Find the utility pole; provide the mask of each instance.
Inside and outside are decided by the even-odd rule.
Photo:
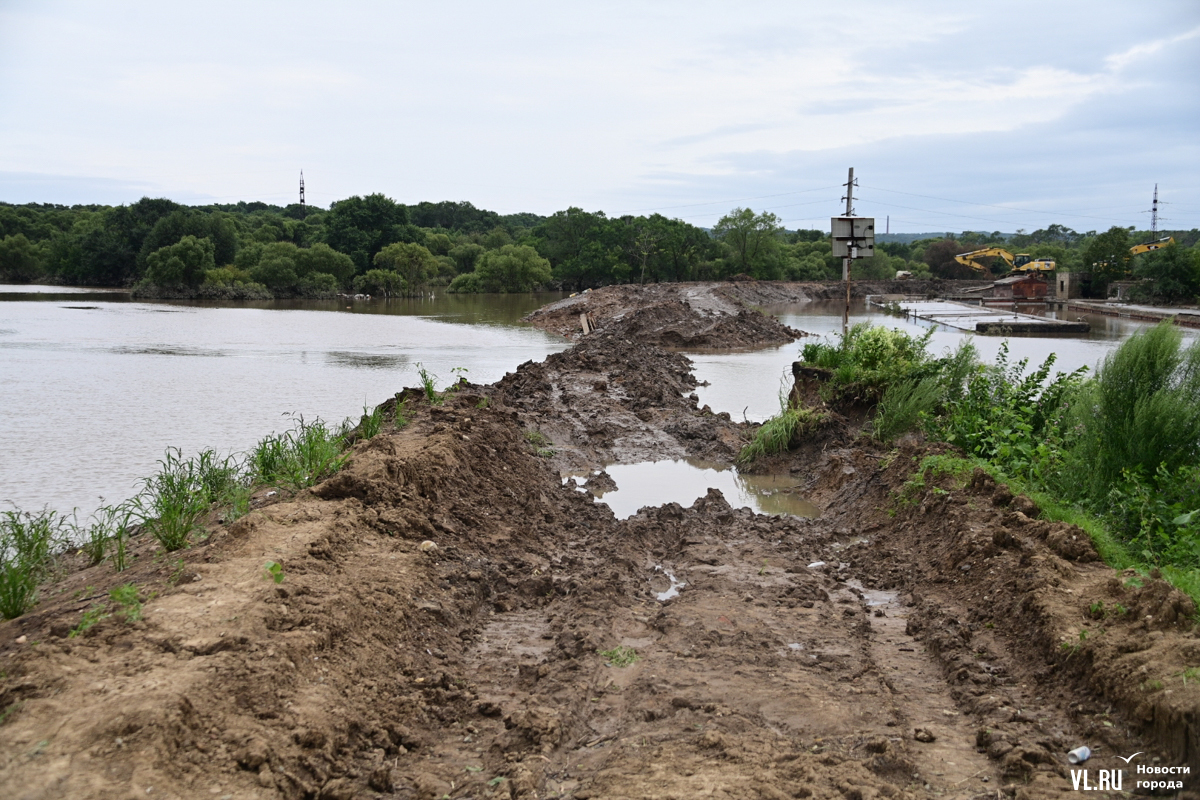
[[[1157,241],[1158,210],[1157,183],[1155,185],[1152,204],[1152,223],[1151,228],[1152,234],[1151,241]]]
[[[303,173],[301,169],[300,175],[299,190],[299,201],[301,208],[301,217],[302,219],[306,218],[306,212],[305,189]]]
[[[857,255],[852,247],[849,255],[843,259],[843,277],[846,287],[846,300],[843,318],[843,335],[847,334],[850,308],[851,290],[851,269],[852,259]],[[847,193],[844,199],[846,203],[845,217],[853,217],[855,213],[853,206],[853,189],[855,185],[854,168],[850,167],[848,172]]]

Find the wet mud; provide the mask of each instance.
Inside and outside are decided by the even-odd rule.
[[[938,448],[915,443],[887,452],[859,438],[849,422],[760,469],[789,476],[821,510],[819,518],[754,514],[712,490],[688,507],[669,503],[621,520],[561,475],[611,464],[688,457],[729,463],[755,427],[697,407],[688,361],[664,330],[701,336],[714,315],[743,320],[755,313],[741,305],[708,314],[692,305],[692,322],[631,309],[605,318],[570,350],[521,367],[493,386],[463,386],[439,406],[407,391],[410,424],[355,444],[346,468],[309,491],[270,499],[230,526],[212,521],[207,539],[178,554],[161,554],[138,536],[135,566],[122,574],[65,560],[36,610],[0,628],[0,786],[13,798],[771,798],[1050,798],[1074,791],[1066,751],[1087,743],[1093,787],[1099,770],[1124,769],[1124,790],[1133,790],[1136,766],[1196,766],[1200,689],[1186,671],[1200,663],[1192,602],[1163,582],[1119,573],[1101,564],[1082,530],[1039,519],[1037,507],[981,474],[910,483],[917,462]],[[133,581],[147,598],[141,621],[109,617],[75,637],[70,628],[114,585]],[[268,560],[282,565],[281,583],[263,569]]]

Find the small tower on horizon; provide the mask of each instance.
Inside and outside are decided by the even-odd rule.
[[[299,190],[299,201],[301,208],[301,213],[302,219],[306,217],[305,187],[303,173],[302,169],[300,173]]]
[[[1154,241],[1157,239],[1158,213],[1158,194],[1157,183],[1155,183],[1151,213],[1152,213],[1151,228],[1152,235],[1151,240]]]

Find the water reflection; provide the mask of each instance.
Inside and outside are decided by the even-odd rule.
[[[640,508],[661,506],[673,502],[687,508],[706,494],[709,488],[718,488],[732,507],[749,507],[761,514],[818,517],[821,511],[800,493],[797,481],[790,476],[741,474],[734,467],[694,459],[606,465],[605,471],[615,485],[616,489],[605,489],[589,473],[570,473],[564,476],[582,490],[590,491],[597,500],[609,505],[619,520],[634,516]]]
[[[408,364],[408,358],[403,355],[394,355],[373,353],[342,351],[332,351],[326,354],[330,362],[336,365],[362,369],[399,369]]]

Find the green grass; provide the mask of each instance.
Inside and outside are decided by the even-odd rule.
[[[200,528],[200,519],[209,510],[210,500],[205,478],[212,479],[212,474],[204,475],[199,471],[197,462],[192,459],[183,459],[178,448],[169,448],[163,459],[159,461],[160,468],[157,474],[143,481],[143,491],[134,501],[137,515],[141,520],[144,529],[152,535],[167,552],[175,551],[188,545],[192,533]]]
[[[7,619],[19,617],[36,604],[38,586],[49,570],[53,548],[61,541],[62,520],[54,511],[43,511],[35,514],[13,510],[0,513],[0,615]]]
[[[140,599],[138,587],[132,583],[127,583],[109,590],[109,600],[123,616],[127,622],[134,622],[141,619],[143,605]]]
[[[393,422],[396,429],[400,429],[404,427],[409,423],[409,419],[407,415],[407,400],[400,400],[397,394]]]
[[[110,616],[102,605],[95,604],[83,613],[80,622],[68,633],[68,638],[76,638],[84,633],[102,620]]]
[[[888,445],[901,435],[915,428],[923,415],[932,412],[941,399],[942,389],[937,378],[930,377],[920,380],[905,380],[894,383],[887,388],[877,406],[872,425],[872,437]]]
[[[553,443],[545,435],[538,431],[534,430],[526,430],[524,434],[525,439],[536,448],[544,447]]]
[[[358,427],[358,437],[365,440],[369,440],[378,434],[382,427],[384,413],[382,405],[371,410],[366,406],[364,406],[364,412],[360,420]]]
[[[762,457],[785,452],[794,440],[808,432],[817,428],[827,417],[827,413],[805,408],[793,409],[789,408],[784,410],[777,416],[767,420],[756,431],[752,440],[739,453],[736,460],[739,465],[747,465]]]
[[[429,371],[419,361],[416,365],[422,389],[428,402],[432,405],[440,405],[444,403],[444,396],[437,391],[436,386],[437,376]]]
[[[297,416],[291,430],[282,434],[269,436],[260,441],[250,456],[251,476],[254,482],[297,491],[315,484],[338,471],[344,464],[349,455],[344,452],[344,437],[340,431],[332,429],[319,419],[310,423]]]
[[[631,665],[640,659],[634,648],[626,646],[620,645],[609,650],[603,651],[599,651],[599,655],[607,661],[609,666],[620,667],[626,667]]]

